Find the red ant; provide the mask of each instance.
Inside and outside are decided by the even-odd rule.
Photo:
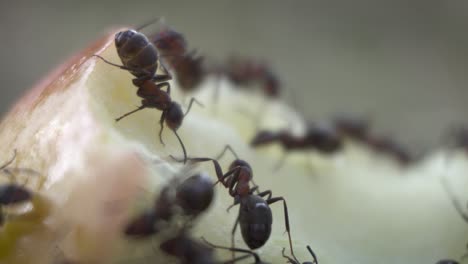
[[[303,264],[318,264],[318,262],[317,258],[315,254],[312,250],[308,244],[306,247],[312,256],[313,260],[313,262],[311,262],[307,261],[302,263]],[[282,252],[283,257],[287,259],[289,261],[286,263],[295,264],[300,264],[297,260],[295,260],[288,256],[284,254],[285,248],[284,249],[283,247]]]
[[[174,70],[176,79],[181,89],[186,92],[190,92],[196,89],[203,80],[206,75],[206,72],[203,64],[204,60],[204,57],[195,55],[195,51],[188,52],[187,43],[183,35],[176,31],[170,28],[165,28],[164,30],[160,31],[150,38],[158,51],[165,57],[164,60],[169,64],[170,68]]]
[[[213,184],[210,178],[204,174],[195,174],[174,187],[174,182],[171,182],[164,187],[161,192],[152,209],[144,213],[133,220],[128,224],[124,232],[128,236],[146,237],[155,234],[160,231],[156,225],[161,221],[169,221],[175,213],[174,209],[176,205],[182,209],[184,214],[192,218],[196,217],[207,209],[210,205],[213,199],[214,193]],[[172,192],[175,188],[175,194]]]
[[[296,136],[286,130],[277,132],[267,131],[259,131],[250,142],[250,145],[254,147],[258,147],[275,143],[279,143],[286,152],[293,151],[297,151],[316,150],[325,154],[331,154],[335,153],[343,148],[343,140],[342,138],[333,127],[322,125],[310,125],[303,136]],[[278,163],[278,168],[282,165],[286,156],[283,156],[282,161]]]
[[[137,95],[142,98],[141,106],[136,109],[116,118],[116,122],[138,111],[148,108],[154,108],[162,111],[161,117],[159,122],[160,126],[159,138],[162,145],[165,145],[162,139],[162,134],[164,126],[164,121],[176,136],[182,148],[185,159],[187,155],[185,147],[176,131],[181,125],[184,118],[190,110],[193,102],[198,102],[192,97],[185,114],[183,113],[180,105],[172,100],[170,96],[170,85],[168,81],[173,78],[163,64],[160,63],[156,47],[152,44],[144,34],[138,31],[155,21],[149,23],[139,27],[135,30],[132,29],[119,32],[115,35],[115,45],[119,56],[123,64],[122,66],[108,61],[99,55],[94,55],[108,64],[128,71],[136,77],[132,81],[137,88],[138,86]],[[159,68],[165,73],[160,75],[156,74]],[[166,91],[161,90],[165,87]]]
[[[278,98],[281,89],[281,85],[278,77],[266,63],[260,62],[254,59],[250,58],[235,56],[231,56],[225,65],[217,68],[213,72],[219,75],[221,74],[226,76],[232,83],[239,87],[245,87],[254,84],[260,84],[261,89],[266,96],[270,98]]]
[[[201,162],[212,161],[215,169],[218,180],[215,184],[219,182],[225,187],[229,189],[229,195],[234,198],[234,204],[227,208],[240,204],[239,212],[232,231],[232,245],[234,248],[234,235],[239,224],[240,224],[241,232],[243,239],[250,249],[257,249],[264,245],[269,238],[271,233],[272,220],[272,213],[269,205],[282,200],[285,219],[286,232],[288,233],[291,254],[295,257],[292,245],[287,204],[283,197],[272,197],[272,192],[269,190],[258,193],[258,186],[250,188],[249,184],[252,180],[252,171],[251,167],[246,161],[238,159],[237,155],[229,145],[226,145],[222,152],[216,159],[210,158],[187,158],[192,162]],[[236,158],[231,164],[228,172],[223,174],[221,167],[217,160],[221,158],[228,149]],[[180,162],[182,161],[170,156],[176,161]],[[257,194],[253,193],[257,190]],[[264,199],[265,195],[268,198]]]

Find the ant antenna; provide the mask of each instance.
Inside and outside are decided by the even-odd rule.
[[[313,263],[314,263],[318,264],[318,260],[315,254],[309,245],[306,246],[306,247],[312,256],[313,258]]]
[[[233,155],[236,159],[239,159],[238,155],[236,153],[233,149],[228,143],[224,148],[223,151],[214,159],[218,160],[222,158],[227,150],[229,150]]]
[[[188,114],[192,106],[192,105],[194,102],[201,107],[204,107],[204,105],[194,98],[192,97],[189,103],[186,113],[185,112],[184,117]]]
[[[164,20],[164,17],[158,17],[154,18],[148,21],[143,24],[139,25],[135,30],[137,31],[141,31],[142,30],[146,27],[150,25],[154,24],[160,21],[160,20]]]
[[[175,130],[173,130],[173,131],[177,138],[181,146],[183,151],[184,157],[183,163],[186,164],[187,160],[187,155],[185,147],[181,139]]]
[[[468,215],[467,213],[463,211],[462,205],[460,203],[456,198],[453,192],[449,186],[447,180],[446,182],[446,178],[441,178],[442,184],[450,199],[453,205],[457,211],[464,220],[466,222],[468,222]]]

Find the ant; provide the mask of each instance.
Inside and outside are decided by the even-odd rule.
[[[333,125],[339,134],[360,142],[364,142],[369,136],[370,124],[369,120],[360,117],[347,114],[341,114],[335,116],[332,120]]]
[[[159,122],[160,126],[159,138],[162,145],[165,145],[162,139],[162,134],[165,123],[173,132],[176,136],[182,148],[185,159],[187,155],[185,147],[181,139],[177,133],[178,128],[181,126],[184,118],[189,112],[193,103],[198,101],[192,98],[185,113],[183,113],[181,106],[170,98],[170,84],[168,81],[173,79],[171,75],[164,65],[160,63],[158,53],[156,48],[140,30],[149,25],[159,20],[157,19],[135,29],[131,29],[119,32],[115,36],[115,45],[119,56],[123,65],[115,64],[105,59],[99,55],[93,55],[108,64],[130,72],[137,78],[132,79],[132,83],[138,88],[137,95],[142,98],[141,106],[115,119],[117,122],[130,115],[146,108],[154,108],[162,111],[161,117]],[[155,74],[159,68],[164,74]],[[166,88],[166,91],[161,89]]]
[[[403,145],[397,142],[393,139],[389,137],[381,136],[368,136],[366,140],[366,144],[373,150],[379,153],[387,154],[392,157],[400,164],[405,166],[413,163],[416,159]]]
[[[273,71],[267,64],[251,58],[236,56],[230,56],[228,59],[226,64],[214,70],[218,75],[223,74],[234,84],[239,87],[246,87],[255,83],[259,83],[262,91],[268,98],[275,98],[279,97],[281,86],[279,79]]]
[[[181,208],[184,214],[192,218],[193,219],[208,208],[213,200],[214,194],[213,184],[210,178],[205,174],[195,174],[175,186],[175,195],[174,192],[174,187],[172,182],[166,185],[162,190],[152,209],[144,213],[133,220],[127,225],[124,233],[128,236],[133,236],[146,237],[157,233],[160,231],[156,224],[161,221],[168,221],[174,216],[174,207],[177,206]]]
[[[275,132],[265,130],[257,132],[257,133],[249,144],[253,147],[258,147],[275,143],[279,143],[286,152],[291,151],[317,150],[318,151],[325,154],[331,154],[335,153],[343,148],[343,137],[332,127],[324,125],[310,125],[303,136],[297,136],[286,130]],[[278,166],[279,167],[283,164],[285,156],[284,156]]]
[[[161,243],[160,248],[163,252],[176,257],[180,260],[182,264],[212,264],[221,263],[225,264],[238,262],[251,256],[254,257],[256,264],[268,264],[261,261],[258,255],[252,251],[235,248],[226,248],[214,245],[208,242],[202,238],[207,245],[205,245],[195,240],[189,236],[185,229],[182,229],[176,236]],[[227,261],[220,262],[215,260],[212,248],[219,248],[226,249],[236,252],[248,253],[247,254]]]
[[[288,235],[291,253],[295,259],[291,238],[288,211],[286,200],[282,197],[272,197],[272,190],[258,192],[258,186],[250,188],[249,182],[251,182],[253,173],[251,167],[246,161],[239,159],[237,155],[233,150],[230,145],[226,145],[222,152],[216,159],[199,157],[200,158],[187,158],[192,162],[201,162],[212,161],[215,169],[218,180],[215,184],[219,182],[225,187],[229,189],[229,195],[234,198],[234,203],[228,209],[239,204],[239,212],[232,231],[231,242],[234,248],[234,235],[239,224],[241,229],[241,233],[244,241],[250,249],[256,249],[262,247],[270,237],[272,222],[272,213],[269,205],[279,201],[283,201],[286,231]],[[228,149],[236,158],[231,164],[228,171],[224,174],[218,161],[225,153]],[[170,156],[175,160],[179,162],[183,161]],[[257,190],[257,194],[253,193]],[[266,199],[262,198],[266,196]]]
[[[313,259],[313,261],[311,262],[307,261],[302,263],[303,264],[318,264],[318,261],[316,256],[309,245],[306,246],[306,247],[310,253]],[[295,260],[288,256],[284,254],[285,250],[285,247],[284,249],[283,247],[282,252],[283,257],[287,259],[289,261],[286,263],[295,264],[301,264],[296,260]]]
[[[25,188],[19,185],[12,183],[5,184],[0,184],[0,206],[8,206],[19,203],[25,202],[31,200],[32,196],[31,192]],[[12,158],[2,165],[0,167],[0,171],[10,174],[12,173],[6,169],[15,159],[17,153],[14,149],[14,154]],[[4,222],[4,217],[3,213],[0,207],[0,227]]]
[[[203,80],[206,75],[203,63],[204,61],[204,57],[195,55],[196,51],[188,52],[187,43],[183,35],[176,31],[170,28],[166,28],[150,38],[158,51],[160,51],[161,55],[166,57],[164,59],[175,72],[176,79],[181,89],[186,92],[190,92],[196,89]]]

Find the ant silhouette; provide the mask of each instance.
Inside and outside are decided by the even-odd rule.
[[[459,264],[459,262],[452,260],[447,260],[443,259],[445,260],[440,260],[435,264]]]
[[[232,231],[231,243],[234,248],[234,236],[238,225],[240,225],[241,233],[244,241],[250,249],[256,249],[261,247],[266,243],[270,236],[272,223],[272,213],[269,205],[282,200],[283,206],[286,230],[288,236],[291,254],[295,258],[293,249],[289,222],[288,209],[286,201],[283,197],[272,197],[272,191],[268,190],[261,192],[258,191],[258,186],[250,187],[249,183],[251,182],[253,173],[250,164],[239,158],[230,145],[226,145],[222,152],[216,159],[199,157],[197,158],[188,158],[189,161],[196,163],[209,161],[213,162],[214,167],[218,180],[215,184],[219,182],[225,187],[229,189],[229,195],[234,198],[234,203],[228,209],[236,205],[240,205],[239,212]],[[231,164],[228,171],[224,174],[218,161],[225,153],[228,149],[236,159]],[[179,162],[183,161],[171,156],[171,158]],[[262,198],[266,196],[266,199]]]
[[[184,215],[189,216],[192,220],[207,209],[212,202],[214,195],[213,183],[208,175],[204,174],[196,174],[189,177],[180,183],[173,181],[169,182],[161,191],[159,196],[150,210],[145,212],[130,222],[126,227],[124,233],[128,236],[146,237],[155,234],[159,232],[158,224],[162,221],[168,222],[175,214],[175,208],[176,206],[182,209]]]
[[[313,259],[313,261],[311,262],[307,261],[302,263],[303,264],[318,264],[318,261],[316,256],[312,249],[311,249],[309,245],[306,246],[306,247],[310,253]],[[284,249],[283,247],[282,252],[283,257],[287,259],[289,261],[286,263],[295,264],[299,264],[301,263],[297,261],[286,255],[285,254],[285,247]]]
[[[182,148],[185,159],[187,155],[185,147],[177,132],[178,129],[182,124],[184,118],[189,112],[194,101],[201,105],[195,98],[191,98],[186,112],[183,114],[180,104],[172,100],[170,96],[170,85],[169,80],[172,80],[172,76],[163,64],[159,60],[157,49],[140,30],[160,20],[158,18],[135,29],[131,29],[119,32],[115,36],[115,45],[119,56],[123,64],[122,66],[111,62],[99,55],[93,55],[108,64],[128,71],[137,78],[132,79],[132,83],[138,88],[137,95],[142,98],[141,106],[115,119],[117,122],[130,115],[146,108],[154,108],[161,111],[159,139],[162,145],[166,145],[162,139],[162,134],[165,123],[173,132],[176,136]],[[164,74],[155,74],[159,68]],[[162,90],[166,87],[166,91]]]
[[[187,42],[182,34],[168,27],[161,31],[160,31],[150,38],[156,48],[161,54],[170,67],[175,73],[176,80],[180,88],[185,92],[191,92],[195,90],[203,80],[206,75],[206,71],[203,64],[204,60],[204,56],[196,56],[196,51],[188,52]]]
[[[227,77],[227,79],[240,88],[245,88],[255,84],[259,84],[262,92],[269,98],[278,98],[281,89],[281,85],[278,77],[267,64],[256,59],[232,55],[227,60],[227,61],[224,65],[216,67],[211,71],[217,75],[223,75]]]
[[[309,125],[304,135],[302,136],[296,136],[287,130],[283,130],[276,132],[265,130],[259,131],[250,142],[251,147],[258,147],[268,145],[275,143],[279,143],[284,150],[284,154],[276,168],[280,168],[284,162],[288,152],[293,151],[301,151],[316,150],[321,153],[328,154],[332,154],[340,151],[343,147],[343,138],[333,127],[321,124],[319,125]]]
[[[9,206],[31,200],[32,196],[31,192],[24,187],[13,183],[4,183],[0,185],[0,205],[1,207],[5,206]],[[6,168],[16,159],[16,155],[17,153],[15,149],[13,157],[1,166],[0,167],[0,171],[5,172],[11,174]],[[0,226],[4,224],[5,218],[0,207]]]

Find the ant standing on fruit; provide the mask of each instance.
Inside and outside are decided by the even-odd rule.
[[[306,247],[310,253],[313,259],[313,262],[309,262],[309,261],[301,263],[303,264],[318,264],[318,261],[316,256],[309,245],[306,246]],[[283,247],[282,252],[283,257],[287,259],[289,261],[286,263],[295,264],[300,264],[300,262],[297,261],[286,255],[285,256],[284,250],[285,252],[285,247],[284,249]]]
[[[192,220],[207,209],[212,202],[214,195],[213,183],[208,175],[199,173],[186,179],[180,183],[176,183],[177,179],[168,183],[161,191],[159,196],[150,210],[137,217],[128,224],[124,232],[128,236],[146,237],[157,233],[161,230],[157,227],[162,221],[167,222],[174,216],[175,212],[176,206],[182,209],[183,214],[187,216]]]
[[[185,92],[191,92],[195,90],[203,80],[206,75],[206,71],[203,64],[205,58],[201,56],[196,56],[196,50],[188,52],[187,43],[183,35],[176,31],[168,27],[163,30],[158,32],[154,36],[150,36],[150,39],[160,53],[164,60],[175,73],[175,77],[181,89]]]
[[[229,195],[234,198],[234,203],[228,209],[239,204],[239,213],[232,230],[231,243],[234,248],[234,236],[238,225],[240,224],[241,232],[244,241],[250,249],[256,249],[262,247],[270,237],[272,222],[272,213],[269,205],[279,201],[283,201],[283,207],[285,219],[286,232],[288,233],[291,254],[295,259],[290,231],[288,211],[286,200],[282,197],[272,197],[272,191],[268,190],[262,192],[258,192],[258,185],[251,188],[249,184],[252,180],[253,171],[251,167],[246,161],[239,159],[230,146],[226,145],[223,151],[216,159],[210,158],[187,158],[192,162],[201,162],[212,161],[214,166],[218,181],[225,187],[229,189]],[[217,160],[221,158],[228,149],[236,158],[231,164],[228,171],[224,174]],[[179,162],[183,161],[170,156],[175,160]],[[257,195],[253,193],[257,191]],[[262,198],[266,196],[266,199]]]
[[[2,226],[4,222],[4,217],[1,207],[6,206],[10,206],[14,204],[25,202],[31,200],[32,196],[31,192],[25,188],[19,185],[12,183],[8,183],[6,184],[0,184],[0,226]],[[0,167],[0,171],[9,173],[6,168],[13,162],[16,157],[16,149],[12,158]]]
[[[136,77],[132,81],[134,85],[138,88],[137,95],[142,98],[140,107],[121,116],[116,119],[117,122],[126,117],[138,111],[148,108],[155,108],[161,111],[159,139],[163,146],[162,134],[164,126],[164,121],[176,136],[182,148],[185,159],[187,155],[185,147],[177,132],[182,123],[184,118],[190,110],[192,105],[196,100],[192,98],[185,113],[183,113],[180,104],[172,100],[170,96],[170,85],[168,81],[172,79],[171,75],[162,63],[160,63],[158,53],[156,47],[148,39],[144,34],[138,31],[149,25],[158,21],[157,19],[139,27],[135,30],[132,29],[119,32],[115,35],[115,45],[119,56],[123,64],[122,66],[108,61],[99,55],[94,55],[108,64],[128,71]],[[160,69],[165,73],[159,75],[155,73]],[[166,87],[166,91],[161,90]]]
[[[315,150],[325,154],[331,154],[335,153],[343,148],[343,138],[333,127],[325,125],[309,125],[304,135],[302,136],[297,136],[286,130],[275,132],[265,130],[257,132],[257,133],[249,144],[253,147],[258,147],[275,143],[279,143],[281,145],[285,152],[284,156],[278,164],[278,168],[282,165],[286,156],[288,151],[300,151]]]

